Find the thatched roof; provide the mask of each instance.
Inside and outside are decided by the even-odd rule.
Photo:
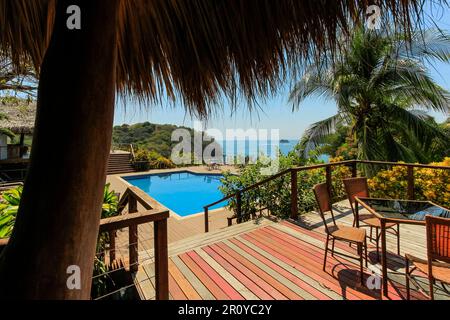
[[[277,90],[288,73],[294,70],[307,59],[317,57],[328,47],[335,43],[337,33],[349,30],[351,24],[364,19],[367,5],[378,4],[384,17],[399,26],[410,28],[410,22],[416,18],[424,0],[236,0],[121,0],[121,9],[117,30],[119,37],[119,60],[117,74],[117,88],[122,93],[144,99],[156,100],[164,91],[172,100],[180,96],[187,108],[201,115],[208,114],[213,103],[224,97],[235,98],[238,93],[251,100],[258,96],[265,96]],[[0,0],[0,50],[13,54],[16,63],[26,55],[39,68],[51,34],[57,0]]]
[[[8,129],[16,134],[32,134],[34,128],[36,113],[36,103],[29,103],[26,101],[21,100],[16,102],[0,102],[0,128],[4,129]]]

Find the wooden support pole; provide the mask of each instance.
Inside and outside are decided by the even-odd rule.
[[[351,166],[352,173],[352,177],[355,178],[357,177],[357,163],[356,161],[352,163]]]
[[[332,182],[331,169],[331,165],[328,165],[326,168],[326,182],[330,198],[331,200],[332,198]]]
[[[236,207],[237,222],[238,224],[242,222],[242,203],[241,192],[238,192],[236,196],[237,208]]]
[[[414,193],[414,183],[415,185],[414,178],[414,167],[412,166],[408,166],[407,169],[407,195],[409,200],[414,200],[415,196]]]
[[[129,225],[129,256],[130,272],[137,272],[138,268],[138,229],[137,225]],[[130,193],[128,203],[129,213],[135,213],[138,211],[137,206],[137,199]]]
[[[167,219],[155,221],[154,226],[154,237],[155,259],[155,269],[156,291],[156,300],[169,300],[168,271],[168,260]]]
[[[298,217],[298,180],[297,171],[293,170],[291,170],[291,218],[293,219],[297,219]]]
[[[205,233],[208,233],[209,231],[209,211],[208,207],[204,207],[204,221]]]
[[[116,232],[115,231],[112,231],[108,232],[109,236],[109,249],[110,265],[116,258],[116,249],[115,236]]]

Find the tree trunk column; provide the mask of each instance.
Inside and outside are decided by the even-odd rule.
[[[110,147],[115,98],[115,83],[117,56],[117,18],[120,0],[98,0],[94,1],[58,0],[54,30],[41,69],[38,97],[36,122],[33,141],[33,152],[14,231],[10,242],[0,257],[0,298],[53,299],[90,299],[90,293],[94,258],[100,218],[108,155]],[[81,30],[68,30],[67,20],[71,15],[66,12],[70,5],[78,5],[81,10]],[[68,289],[67,281],[75,273],[67,273],[72,265],[80,268],[80,289]]]

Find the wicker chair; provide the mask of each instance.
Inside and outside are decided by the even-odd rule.
[[[325,271],[326,267],[327,254],[329,249],[329,242],[331,239],[332,243],[331,253],[334,257],[334,250],[335,240],[346,242],[352,244],[356,244],[359,257],[360,267],[360,281],[363,286],[363,261],[365,256],[365,264],[367,268],[367,247],[366,232],[365,230],[336,224],[332,207],[331,200],[328,189],[327,183],[315,185],[313,189],[318,206],[319,212],[324,224],[327,236],[323,266],[323,270]],[[326,211],[331,213],[333,225],[329,226],[326,220],[325,215]],[[366,251],[364,256],[363,248]],[[344,255],[348,257],[355,258],[355,257]]]
[[[357,205],[355,197],[370,197],[368,187],[367,178],[363,177],[353,178],[343,179],[344,186],[346,191],[347,195],[354,217],[353,226],[357,226],[356,215]],[[359,221],[363,222],[365,227],[370,227],[370,239],[375,241],[376,245],[377,257],[379,261],[379,245],[381,233],[379,231],[381,228],[381,223],[379,219],[375,217],[371,214],[358,214]],[[397,239],[397,254],[400,255],[400,225],[395,223],[386,223],[386,229],[392,230],[392,233],[396,235]],[[376,234],[375,240],[373,236],[373,228],[375,228]],[[397,226],[396,230],[393,228]]]
[[[427,260],[421,259],[409,254],[405,254],[406,262],[406,285],[407,299],[410,300],[410,281],[412,278],[412,273],[417,269],[424,273],[428,276],[429,284],[429,295],[423,292],[421,292],[432,300],[434,300],[434,288],[433,286],[436,280],[449,284],[450,282],[450,219],[426,216],[427,253]],[[412,262],[413,268],[409,268]]]

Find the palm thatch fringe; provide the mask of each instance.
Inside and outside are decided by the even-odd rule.
[[[117,26],[119,62],[117,72],[117,89],[121,94],[136,96],[138,100],[156,102],[163,92],[173,100],[180,97],[189,111],[201,116],[210,114],[213,105],[225,96],[234,100],[239,92],[251,102],[258,96],[266,96],[275,92],[289,73],[293,72],[308,59],[316,59],[327,49],[334,46],[339,33],[348,31],[353,23],[362,22],[368,5],[376,4],[380,7],[384,19],[395,26],[411,30],[414,21],[419,17],[424,0],[346,0],[336,1],[314,0],[152,0],[122,0],[119,21]],[[0,51],[11,56],[16,65],[25,59],[33,62],[38,70],[45,53],[52,31],[57,0],[0,0]]]

